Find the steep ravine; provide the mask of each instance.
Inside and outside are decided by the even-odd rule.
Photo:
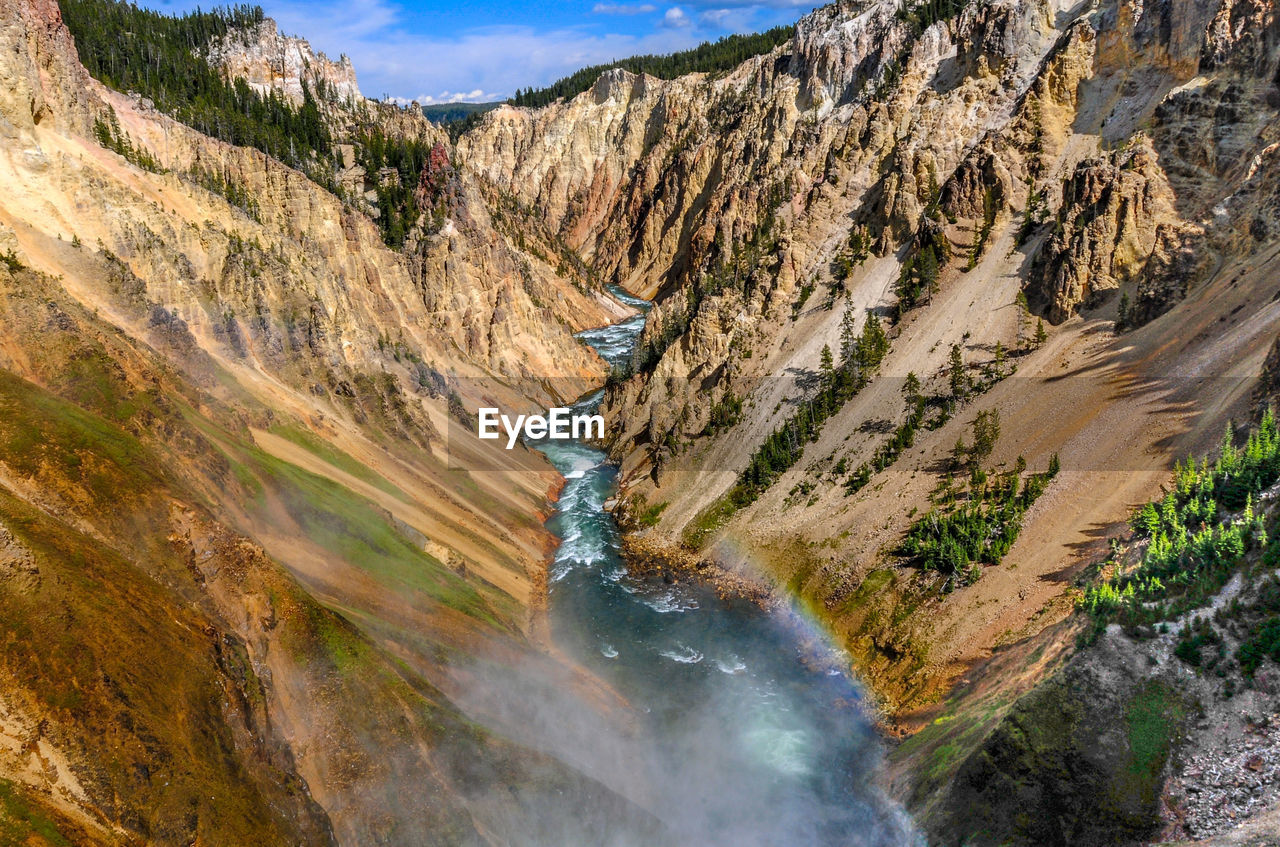
[[[902,812],[881,794],[879,743],[860,688],[845,676],[843,661],[820,632],[783,605],[766,612],[747,599],[722,600],[710,584],[681,579],[669,580],[635,571],[624,558],[619,531],[604,505],[616,492],[617,469],[602,450],[587,444],[544,441],[537,445],[567,479],[549,526],[562,540],[552,565],[549,610],[553,642],[623,695],[635,727],[625,736],[573,715],[578,736],[569,743],[567,731],[543,728],[543,742],[596,778],[647,807],[667,827],[666,843],[721,845],[904,845],[922,843]],[[641,326],[636,320],[582,334],[610,363],[626,360]],[[529,703],[517,710],[525,725],[545,725],[556,720]],[[578,402],[575,411],[595,411],[601,398],[598,391]]]
[[[1210,453],[1227,421],[1255,419],[1260,375],[1280,329],[1275,289],[1276,9],[1269,1],[1143,4],[1113,0],[1094,4],[977,2],[918,28],[891,3],[834,3],[800,21],[793,41],[722,76],[662,80],[610,71],[589,92],[540,110],[498,109],[460,142],[468,167],[545,216],[608,280],[655,299],[629,373],[614,379],[603,402],[621,469],[620,491],[646,548],[680,561],[707,560],[802,599],[835,635],[899,732],[935,727],[931,742],[901,752],[904,795],[918,797],[930,822],[943,818],[913,787],[951,776],[1021,696],[1053,672],[1070,648],[1076,577],[1107,554],[1134,506],[1158,495],[1176,458]],[[977,413],[995,411],[1001,426],[986,468],[1044,471],[1055,456],[1062,469],[1022,519],[1018,538],[1001,560],[959,580],[911,567],[896,551],[910,524],[944,498],[957,440],[969,441]],[[725,496],[764,439],[798,411],[820,377],[824,346],[840,361],[845,317],[860,331],[870,309],[888,327],[889,348],[868,385],[827,418],[815,440],[744,507],[724,508]],[[908,373],[919,378],[932,415],[946,407],[949,419],[915,432],[910,443],[854,490],[853,470],[879,457],[908,412],[901,392]],[[907,303],[902,266],[909,260],[933,268],[922,295]],[[1050,791],[1028,800],[1031,815],[1054,815]],[[969,682],[998,695],[980,706],[961,696]],[[1084,802],[1071,813],[1081,820],[1106,813]],[[957,390],[948,371],[953,348],[962,362]]]
[[[1211,453],[1228,420],[1252,421],[1277,384],[1280,22],[1272,0],[969,1],[934,19],[891,2],[836,2],[804,18],[792,41],[725,74],[664,80],[613,70],[582,95],[538,110],[499,107],[454,144],[416,111],[360,99],[350,64],[325,60],[268,21],[206,48],[216,68],[295,102],[323,86],[319,112],[339,139],[331,173],[214,139],[89,76],[55,2],[0,0],[0,626],[0,833],[80,844],[404,844],[903,843],[916,837],[882,779],[936,843],[1095,844],[1222,831],[1231,823],[1171,790],[1197,778],[1177,744],[1219,769],[1259,735],[1269,679],[1237,700],[1172,658],[1179,634],[1114,626],[1082,651],[1074,603],[1137,504],[1158,496],[1175,458]],[[908,526],[966,484],[953,445],[975,440],[978,413],[1000,415],[980,471],[1030,475],[1060,464],[1001,560],[952,574],[919,570],[899,553]],[[858,332],[878,351],[862,382],[748,501],[724,500],[755,451],[827,379],[824,348],[843,364]],[[521,412],[578,399],[608,416],[610,443],[505,451],[472,436],[469,410],[493,403]],[[356,135],[372,128],[430,151],[413,191],[424,212],[388,239],[383,190],[401,175],[353,163]],[[652,580],[629,568],[606,499],[615,499],[647,553],[765,586],[791,614],[723,600],[674,565]],[[889,451],[917,391],[932,418]],[[605,283],[655,301],[638,319]],[[1207,795],[1232,812],[1247,806],[1220,783]],[[909,738],[882,756],[875,727]],[[101,121],[117,124],[129,145],[104,143]]]

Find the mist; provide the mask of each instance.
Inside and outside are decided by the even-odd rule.
[[[550,567],[549,622],[552,654],[511,667],[477,660],[454,668],[450,696],[467,714],[503,736],[554,757],[601,784],[660,822],[659,837],[647,825],[632,833],[615,806],[595,808],[576,795],[529,809],[532,828],[561,832],[564,844],[785,846],[796,845],[902,846],[922,843],[904,812],[884,795],[878,782],[883,750],[861,688],[844,673],[850,661],[831,647],[819,630],[788,609],[766,611],[749,602],[721,600],[710,587],[633,578],[622,559],[619,531],[602,504],[616,491],[616,470],[600,451],[583,443],[545,441],[539,446],[567,479],[556,512],[547,525],[562,541]],[[608,841],[572,841],[574,832],[608,833]]]
[[[568,841],[564,844],[761,846],[814,845],[900,846],[923,844],[904,812],[884,795],[877,781],[882,761],[881,745],[855,685],[842,674],[804,668],[797,645],[784,640],[788,628],[758,612],[759,638],[733,665],[690,652],[656,651],[657,661],[680,667],[654,670],[654,676],[629,677],[644,668],[640,660],[611,671],[597,667],[593,678],[555,661],[533,663],[516,670],[477,663],[458,669],[457,705],[498,733],[556,758],[611,790],[661,823],[659,829],[626,830],[636,819],[614,807],[592,808],[579,795],[543,801],[529,812],[531,828],[572,833],[609,832],[609,841]],[[795,664],[796,677],[788,681],[748,672],[752,661],[768,650]],[[688,610],[706,618],[721,613],[702,606]],[[802,675],[811,677],[809,687],[795,684]],[[662,656],[669,652],[686,661]]]
[[[570,790],[529,806],[518,844],[743,847],[902,847],[924,843],[901,808],[886,797],[878,782],[883,750],[861,688],[845,674],[851,663],[801,616],[787,609],[764,610],[749,602],[722,600],[709,586],[640,579],[630,574],[622,557],[619,530],[603,503],[616,492],[617,470],[599,449],[580,442],[543,440],[535,444],[567,480],[548,528],[562,540],[550,567],[548,623],[552,650],[515,666],[477,659],[451,669],[450,696],[470,717],[511,740],[555,758],[609,790],[616,803]],[[581,334],[611,363],[627,358],[642,318]],[[575,404],[574,412],[593,412],[601,399],[599,392]],[[642,307],[644,302],[619,294],[625,302]]]

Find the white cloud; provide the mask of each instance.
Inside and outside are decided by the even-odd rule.
[[[754,32],[760,29],[756,22],[756,14],[758,7],[738,7],[734,8],[717,8],[707,9],[699,13],[697,18],[699,26],[721,31],[728,31],[738,33]]]
[[[262,0],[268,15],[278,21],[283,31],[308,38],[315,49],[333,57],[346,53],[354,64],[361,89],[367,96],[410,98],[426,103],[463,99],[502,100],[519,88],[544,85],[587,66],[645,53],[660,54],[689,48],[726,31],[746,32],[768,25],[755,19],[760,14],[777,21],[779,9],[811,9],[815,0],[684,0],[657,16],[662,5],[644,0],[598,0],[593,11],[600,15],[656,15],[653,30],[643,34],[603,33],[571,24],[547,30],[521,25],[496,26],[452,32],[427,27],[396,0]],[[195,0],[141,0],[146,5],[164,6],[167,12],[195,6]]]
[[[663,17],[662,26],[672,29],[685,28],[691,26],[692,22],[685,13],[679,6],[675,6],[668,9]]]
[[[698,7],[730,7],[744,9],[761,9],[765,8],[778,9],[801,9],[806,11],[822,4],[813,2],[813,0],[682,0],[687,5]]]
[[[495,92],[489,92],[478,88],[467,92],[457,92],[443,91],[436,95],[420,95],[414,99],[422,105],[427,105],[462,102],[475,103],[493,102],[505,99],[505,95]],[[398,102],[401,98],[395,98]]]
[[[490,92],[479,89],[468,91],[442,91],[435,95],[423,94],[413,98],[398,96],[387,97],[385,101],[401,106],[406,106],[414,102],[425,106],[429,105],[459,103],[485,103],[494,102],[505,99],[506,95],[496,92]]]
[[[629,15],[648,14],[656,11],[656,6],[648,3],[638,4],[600,2],[593,5],[592,12],[596,14]]]
[[[406,96],[436,89],[449,96],[480,91],[486,99],[504,99],[517,89],[547,84],[589,65],[605,63],[636,54],[669,52],[693,47],[701,40],[690,27],[660,28],[642,37],[615,33],[597,34],[570,27],[544,31],[525,26],[495,26],[448,35],[414,33],[402,25],[399,11],[390,0],[355,0],[356,14],[347,0],[286,0],[268,3],[268,14],[277,20],[284,31],[307,37],[315,48],[334,56],[345,52],[352,60],[362,92],[369,97]],[[435,102],[444,102],[439,95],[432,94]]]

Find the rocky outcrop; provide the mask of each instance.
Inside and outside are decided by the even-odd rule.
[[[1100,663],[1094,667],[1076,664],[1019,701],[980,747],[957,771],[947,806],[948,817],[935,823],[945,841],[956,842],[956,835],[966,834],[971,844],[1103,845],[1144,842],[1160,832],[1160,790],[1164,769],[1193,707],[1180,695],[1178,684],[1149,677],[1146,669]]]
[[[699,74],[668,82],[615,69],[603,75],[590,92],[538,112],[508,108],[496,110],[461,141],[459,151],[465,165],[539,211],[610,280],[648,294],[680,284],[706,270],[708,263],[751,236],[764,210],[792,192],[803,194],[822,174],[835,127],[811,119],[839,102],[852,109],[847,93],[856,80],[875,75],[894,44],[904,40],[884,8],[856,20],[833,41],[819,25],[804,24],[794,43],[751,60],[726,77],[711,80]],[[850,64],[846,40],[877,44],[877,51]],[[835,21],[833,8],[820,16]]]
[[[1156,163],[1153,151],[1144,144],[1132,150],[1079,163],[1064,184],[1051,235],[1040,252],[1027,291],[1032,308],[1045,313],[1052,320],[1059,323],[1074,314],[1077,309],[1095,306],[1105,295],[1139,278],[1156,248],[1158,231],[1163,264],[1173,264],[1169,252],[1173,226],[1178,220],[1172,193]],[[1167,268],[1159,273],[1167,278]]]
[[[733,361],[742,349],[769,350],[796,295],[815,276],[825,277],[833,243],[843,241],[856,221],[884,251],[910,237],[939,187],[991,126],[1007,119],[1057,37],[1047,5],[1001,4],[971,9],[916,34],[889,3],[827,6],[799,22],[794,40],[716,80],[695,75],[667,82],[611,70],[590,92],[540,111],[498,109],[459,142],[462,163],[539,212],[609,280],[664,301],[652,312],[641,344],[653,348],[658,361],[645,363],[646,377],[611,393],[605,409],[624,429],[623,443],[690,437],[705,429],[711,407],[728,392],[745,390],[724,381],[740,370]],[[703,298],[690,293],[695,288],[712,290]],[[683,314],[696,299],[698,314]]]
[[[222,69],[230,78],[243,80],[253,89],[261,93],[276,91],[294,104],[301,105],[304,99],[304,90],[318,100],[335,100],[341,103],[358,103],[363,100],[350,59],[344,54],[335,62],[322,54],[313,52],[309,42],[299,37],[282,34],[273,20],[265,19],[254,27],[243,29],[233,29],[206,49],[205,54],[210,63]]]
[[[1176,222],[1166,222],[1157,227],[1151,252],[1137,279],[1129,313],[1124,322],[1128,327],[1139,326],[1164,313],[1187,294],[1190,289],[1210,276],[1216,263],[1216,258],[1203,234],[1202,227]]]
[[[89,74],[79,65],[73,40],[62,24],[61,13],[55,0],[7,0],[0,8],[6,22],[0,40],[5,56],[7,84],[0,96],[0,133],[12,143],[31,143],[36,125],[88,133],[92,124],[92,110],[81,94],[89,83]]]

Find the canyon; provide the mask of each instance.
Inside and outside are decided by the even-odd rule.
[[[920,810],[956,804],[949,781],[1017,712],[1019,699],[1064,662],[1074,646],[1076,582],[1124,533],[1131,508],[1160,495],[1174,459],[1210,451],[1229,420],[1249,421],[1261,399],[1255,378],[1276,345],[1271,148],[1275,126],[1273,8],[1266,4],[966,4],[950,19],[919,28],[893,4],[833,4],[800,21],[793,42],[721,76],[662,80],[610,71],[587,94],[537,111],[498,109],[459,143],[472,167],[537,208],[615,284],[658,299],[632,366],[612,383],[604,404],[623,471],[621,509],[643,520],[631,543],[646,554],[706,563],[801,598],[828,625],[899,731],[913,738],[894,752],[900,787]],[[999,413],[995,467],[1061,465],[1001,563],[958,585],[901,566],[897,545],[917,515],[930,509],[978,412]],[[876,379],[829,417],[801,457],[744,507],[734,501],[755,450],[806,408],[795,401],[822,370],[822,349],[841,351],[845,319],[869,311],[896,322]],[[934,431],[920,430],[893,461],[852,486],[835,469],[879,461],[883,443],[907,415],[900,394],[909,373],[933,396],[948,395],[949,354],[958,348],[969,382],[983,385]],[[1067,802],[1036,798],[1068,821],[1065,832],[1021,833],[1031,843],[1107,843],[1108,834],[1070,828],[1102,810],[1088,796]],[[903,308],[903,265],[936,247],[935,289]],[[1000,802],[985,830],[1016,838],[1017,804]]]
[[[286,157],[185,124],[141,92],[113,90],[91,74],[70,3],[0,0],[0,590],[7,648],[0,669],[0,825],[18,843],[677,844],[659,804],[510,705],[528,698],[598,725],[600,737],[633,738],[637,721],[618,685],[564,645],[570,613],[549,606],[554,562],[584,469],[551,452],[476,435],[478,409],[530,415],[600,394],[621,548],[675,584],[747,585],[768,604],[798,607],[839,650],[891,744],[883,782],[931,844],[1264,843],[1276,799],[1267,782],[1231,821],[1189,799],[1202,771],[1270,761],[1269,665],[1238,695],[1176,658],[1179,632],[1115,624],[1089,636],[1086,591],[1148,546],[1129,526],[1133,509],[1164,497],[1175,461],[1212,454],[1229,424],[1242,436],[1275,396],[1279,370],[1280,23],[1271,0],[978,0],[968,3],[835,2],[802,18],[788,41],[729,70],[664,79],[613,68],[585,91],[538,109],[498,106],[453,138],[416,109],[363,98],[349,59],[330,60],[264,18],[213,36],[194,55],[253,95],[315,117],[327,143]],[[969,479],[1022,479],[1025,504],[1003,555],[948,572],[913,565],[903,542]],[[1251,602],[1275,563],[1262,554],[1207,603]],[[427,152],[411,175],[369,155],[380,144]],[[1144,748],[1151,711],[1187,716]],[[1274,497],[1248,501],[1273,522]],[[999,422],[980,455],[980,429]]]

